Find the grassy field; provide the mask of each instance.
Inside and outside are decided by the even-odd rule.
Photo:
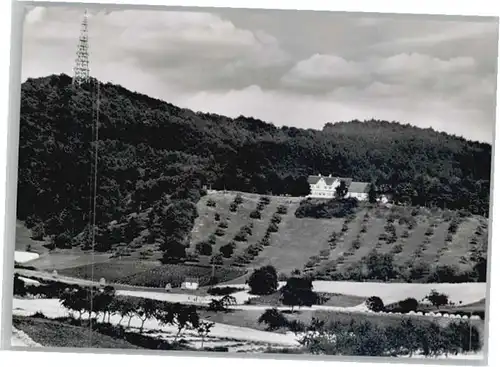
[[[16,232],[15,251],[24,251],[33,252],[41,255],[48,252],[48,249],[43,245],[47,244],[43,241],[37,241],[32,239],[32,232],[25,226],[23,222],[20,221],[16,221]]]
[[[327,298],[327,301],[322,304],[328,306],[347,307],[351,307],[359,305],[365,302],[367,298],[363,297],[341,294],[323,293],[319,292],[319,294]],[[284,306],[280,300],[280,293],[279,291],[270,295],[266,295],[253,298],[251,298],[249,304],[260,305],[269,305],[270,307],[279,306]]]
[[[46,347],[86,348],[131,349],[140,349],[140,348],[121,339],[114,338],[95,332],[90,332],[88,327],[82,327],[74,326],[48,319],[18,316],[13,316],[13,326],[18,329],[24,332],[34,341]]]
[[[59,273],[67,276],[85,279],[93,279],[97,281],[102,277],[109,283],[120,283],[137,286],[152,287],[158,287],[163,288],[169,283],[173,286],[178,286],[183,282],[186,277],[194,277],[198,279],[201,286],[208,285],[212,274],[212,268],[194,265],[160,265],[155,261],[140,260],[136,261],[132,260],[120,260],[114,259],[109,262],[70,268],[60,270]],[[238,269],[216,267],[214,275],[221,282],[241,276],[244,270]]]
[[[317,258],[311,270],[323,272],[333,265],[340,271],[365,257],[373,248],[382,253],[393,253],[397,265],[406,266],[411,262],[422,261],[433,264],[459,265],[462,270],[471,269],[471,264],[464,260],[470,253],[473,248],[484,242],[488,235],[486,218],[444,210],[393,206],[389,207],[368,207],[361,203],[353,220],[346,224],[347,230],[341,231],[345,218],[324,219],[296,218],[294,214],[300,203],[300,198],[270,197],[272,202],[263,209],[261,219],[250,219],[250,213],[256,209],[260,196],[253,194],[242,194],[243,202],[238,207],[236,212],[230,212],[229,207],[237,193],[214,193],[206,196],[198,204],[199,217],[196,221],[192,234],[191,250],[195,251],[195,244],[206,239],[217,230],[219,222],[214,220],[216,212],[227,224],[223,236],[217,237],[217,241],[213,248],[213,253],[217,253],[220,247],[230,241],[242,226],[253,224],[253,232],[246,242],[236,242],[237,246],[233,255],[234,258],[249,245],[256,243],[264,236],[269,220],[279,205],[285,205],[289,211],[284,215],[276,233],[271,234],[270,246],[265,247],[246,267],[251,268],[269,264],[276,267],[279,272],[288,273],[295,269],[304,269],[304,265],[313,257]],[[334,232],[339,234],[335,246],[328,245],[328,238]],[[447,231],[453,219],[459,224],[455,234]],[[392,241],[387,239],[388,230],[392,225],[395,235]],[[202,257],[200,262],[208,262],[209,257]],[[215,206],[206,206],[209,201],[215,202]],[[356,247],[355,240],[361,243]]]
[[[259,206],[262,195],[241,193],[242,202],[231,210],[236,194],[232,192],[215,192],[204,197],[196,204],[199,213],[192,231],[189,251],[195,253],[197,244],[212,239],[212,255],[219,253],[221,247],[231,242],[235,244],[233,255],[223,259],[222,267],[216,270],[217,281],[235,283],[244,282],[244,274],[262,265],[273,265],[279,273],[288,274],[295,269],[306,270],[325,280],[338,279],[331,276],[348,270],[374,249],[381,253],[390,253],[394,255],[395,263],[403,268],[420,261],[430,264],[458,265],[462,270],[469,270],[472,265],[467,259],[473,250],[478,249],[484,252],[488,234],[486,218],[449,211],[396,206],[372,207],[362,203],[351,220],[344,218],[323,219],[297,218],[294,214],[302,198],[269,197],[270,202],[259,209],[261,218],[252,218],[252,214]],[[211,268],[198,267],[210,265],[211,256],[200,255],[198,264],[162,266],[158,260],[160,253],[151,246],[149,258],[142,258],[140,254],[146,248],[130,249],[126,257],[113,257],[109,254],[92,254],[79,249],[48,251],[43,242],[32,240],[30,231],[21,223],[17,222],[16,249],[23,252],[28,249],[41,255],[38,259],[25,264],[46,271],[58,270],[62,274],[86,279],[103,277],[109,282],[126,282],[132,285],[162,287],[169,282],[179,282],[185,277],[200,277],[204,286],[211,275]],[[286,213],[282,213],[275,232],[270,233],[268,243],[262,246],[273,217],[281,206],[286,208]],[[244,240],[236,240],[238,234],[246,226],[251,230]],[[247,259],[248,248],[259,244],[258,253]],[[457,223],[456,231],[450,233],[449,228],[453,220]],[[333,244],[329,240],[333,234],[337,237]]]

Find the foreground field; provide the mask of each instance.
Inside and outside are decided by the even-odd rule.
[[[182,335],[183,345],[187,348],[201,349],[203,345],[207,347],[223,348],[230,352],[268,352],[272,350],[278,351],[284,348],[295,350],[299,353],[304,353],[297,339],[301,336],[282,330],[274,332],[264,331],[262,325],[257,321],[258,313],[250,311],[234,311],[216,314],[212,312],[201,310],[201,318],[217,322],[209,338],[202,339],[190,330],[185,330]],[[98,333],[92,333],[92,344],[87,329],[66,324],[63,320],[69,314],[56,299],[29,300],[14,298],[14,326],[26,332],[34,342],[47,346],[87,347],[86,342],[94,347],[109,348],[137,348],[133,346],[128,346],[126,341],[109,337]],[[287,319],[308,323],[314,318],[328,322],[337,322],[341,323],[364,320],[377,324],[383,328],[398,325],[401,321],[401,317],[380,317],[376,315],[349,314],[330,312],[304,310],[287,315]],[[146,338],[151,337],[175,343],[176,327],[161,325],[154,319],[148,319],[144,325],[145,328],[143,334]],[[415,325],[424,329],[430,327],[430,319],[414,319]],[[467,359],[479,359],[483,357],[482,352],[471,355],[457,355],[450,358]],[[133,317],[129,331],[137,333],[141,321]],[[473,324],[478,327],[482,338],[483,328],[481,321],[477,321]],[[112,316],[110,322],[115,325],[120,321],[118,316]],[[441,326],[452,321],[439,319]],[[13,339],[19,343],[18,337],[14,334]],[[57,335],[52,335],[55,329]],[[38,316],[32,317],[37,312]]]

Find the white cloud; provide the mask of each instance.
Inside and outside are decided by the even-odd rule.
[[[347,17],[336,22],[305,17],[303,23],[295,12],[290,19],[284,12],[278,18],[267,14],[251,17],[242,10],[231,17],[229,11],[215,13],[131,10],[127,11],[91,11],[89,25],[91,75],[184,107],[236,116],[243,114],[282,124],[304,127],[321,128],[326,121],[377,118],[407,122],[424,127],[434,124],[435,128],[491,141],[495,102],[495,84],[489,45],[495,48],[491,24],[470,24],[466,22],[432,22],[415,19],[411,22],[380,17]],[[71,75],[83,11],[79,9],[61,8],[35,8],[29,12],[25,26],[23,50],[23,78],[64,72]],[[331,30],[333,37],[323,41],[323,35]],[[487,41],[477,39],[484,31]],[[470,121],[475,122],[475,128],[470,130]],[[461,37],[470,37],[460,44]],[[297,28],[302,27],[299,36]]]
[[[28,8],[25,18],[25,22],[29,24],[33,24],[39,22],[43,19],[45,12],[45,8],[43,7],[31,7],[33,8]]]

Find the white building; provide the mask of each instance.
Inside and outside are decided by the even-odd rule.
[[[184,282],[181,284],[181,288],[183,289],[194,290],[198,289],[199,285],[199,282],[197,278],[186,278]]]
[[[369,183],[363,182],[353,182],[351,178],[331,177],[333,175],[325,176],[319,175],[309,176],[308,181],[311,193],[307,197],[316,198],[323,198],[328,199],[336,197],[336,189],[343,181],[347,185],[348,191],[345,197],[353,197],[361,201],[368,200]]]

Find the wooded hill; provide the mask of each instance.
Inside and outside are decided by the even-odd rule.
[[[392,193],[396,199],[418,205],[467,210],[474,214],[487,215],[489,206],[491,146],[427,129],[380,121],[329,123],[321,130],[278,127],[250,117],[230,118],[214,114],[196,113],[109,83],[100,85],[99,131],[96,206],[96,220],[99,231],[101,250],[106,250],[113,241],[125,242],[132,241],[141,229],[130,215],[134,213],[148,213],[148,225],[153,233],[148,241],[158,241],[170,259],[181,256],[197,214],[196,204],[203,194],[202,185],[210,185],[214,188],[266,194],[299,196],[308,193],[307,175],[319,173],[336,175],[375,183],[380,193]],[[88,224],[92,205],[92,181],[90,164],[93,158],[93,104],[96,81],[77,89],[72,86],[70,77],[63,74],[28,80],[22,85],[19,161],[18,218],[32,228],[37,237],[52,236],[54,247],[66,247],[76,243],[84,243],[90,232]]]

